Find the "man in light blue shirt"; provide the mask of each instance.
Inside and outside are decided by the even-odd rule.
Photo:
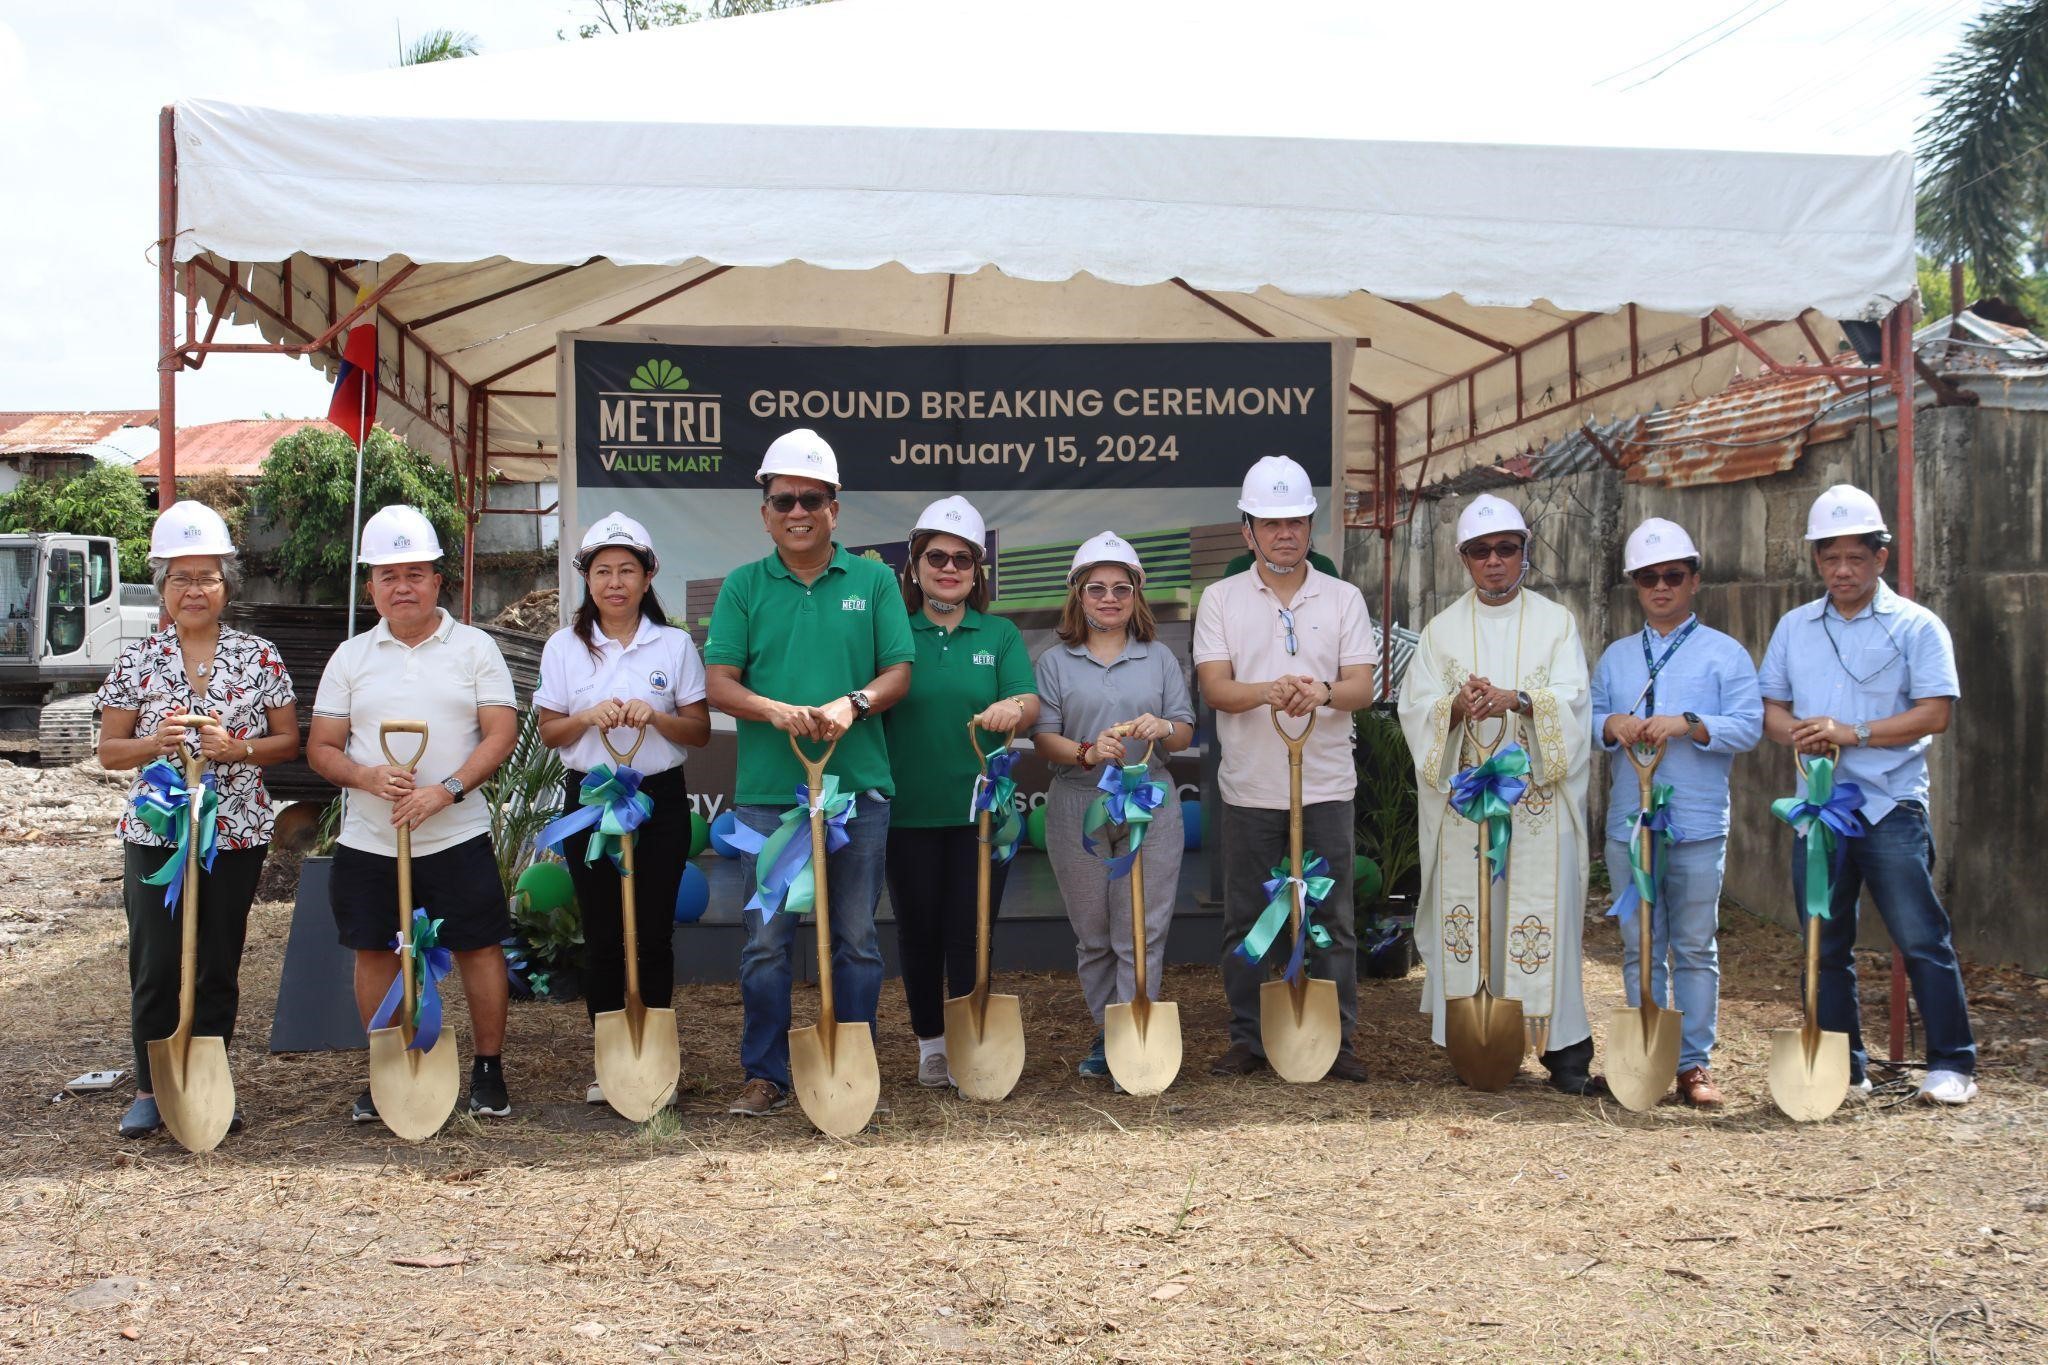
[[[1647,852],[1653,887],[1651,999],[1684,1016],[1676,1083],[1681,1097],[1698,1108],[1717,1108],[1723,1100],[1708,1071],[1718,1016],[1718,911],[1729,822],[1729,774],[1734,755],[1753,748],[1762,736],[1763,708],[1756,670],[1741,643],[1701,622],[1691,608],[1701,585],[1701,557],[1686,531],[1670,521],[1651,517],[1629,535],[1624,568],[1634,583],[1646,625],[1610,645],[1599,661],[1591,685],[1593,730],[1608,753],[1612,780],[1606,827],[1606,862],[1616,889],[1631,885],[1631,854],[1641,802],[1639,782],[1623,748],[1630,744],[1665,744],[1655,782],[1671,789],[1667,812],[1670,843],[1653,830]],[[1640,1004],[1641,974],[1639,936],[1624,932],[1624,978],[1630,1006]]]
[[[1823,755],[1838,747],[1837,783],[1854,783],[1863,793],[1864,836],[1842,840],[1845,853],[1822,932],[1817,1014],[1821,1029],[1845,1032],[1850,1040],[1852,1086],[1868,1095],[1853,956],[1860,889],[1866,884],[1901,955],[1925,1026],[1929,1061],[1920,1096],[1935,1103],[1962,1104],[1975,1096],[1975,1047],[1949,919],[1932,885],[1933,848],[1927,817],[1929,781],[1925,754],[1933,735],[1946,731],[1960,691],[1950,633],[1934,613],[1895,594],[1882,580],[1891,538],[1875,501],[1860,489],[1839,484],[1820,495],[1809,512],[1807,536],[1828,593],[1785,614],[1773,633],[1760,671],[1768,737],[1804,755]],[[1793,886],[1803,919],[1803,841],[1794,841]]]

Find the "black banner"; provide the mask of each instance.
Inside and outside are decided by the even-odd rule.
[[[1325,342],[1259,342],[722,346],[583,339],[574,349],[576,482],[581,489],[749,489],[765,446],[792,427],[816,428],[835,447],[846,488],[863,491],[1043,492],[1104,489],[1236,487],[1251,461],[1266,454],[1291,454],[1315,470],[1327,467],[1334,428],[1331,347]]]

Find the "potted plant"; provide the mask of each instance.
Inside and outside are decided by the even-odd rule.
[[[1356,713],[1354,755],[1358,777],[1356,802],[1357,844],[1361,856],[1378,872],[1377,886],[1369,876],[1358,881],[1354,912],[1358,924],[1362,975],[1387,978],[1404,977],[1413,964],[1414,903],[1419,892],[1418,800],[1412,756],[1393,710],[1377,707]]]

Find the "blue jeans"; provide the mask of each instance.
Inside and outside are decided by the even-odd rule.
[[[1867,1059],[1860,1032],[1856,969],[1853,958],[1861,888],[1867,884],[1889,934],[1903,956],[1913,996],[1925,1025],[1928,1068],[1973,1074],[1977,1052],[1967,1012],[1963,980],[1952,944],[1950,920],[1931,883],[1934,851],[1924,806],[1906,801],[1858,838],[1845,839],[1846,853],[1821,933],[1817,1014],[1820,1028],[1849,1035],[1852,1081],[1864,1078]],[[1792,871],[1795,904],[1803,914],[1804,840],[1795,838]]]
[[[875,910],[883,884],[890,808],[889,802],[864,793],[858,797],[854,816],[846,825],[850,842],[830,857],[827,873],[827,899],[836,1016],[841,1022],[874,1022],[885,968],[875,928]],[[747,1079],[764,1078],[787,1090],[791,1084],[788,1042],[797,916],[781,911],[764,920],[758,910],[747,910],[742,918],[748,937],[740,958],[740,980],[744,1017],[740,1056]],[[737,820],[765,835],[778,827],[786,807],[746,805],[735,807]],[[755,858],[741,855],[743,883],[751,897],[755,879]]]
[[[1706,1066],[1717,1035],[1718,997],[1718,908],[1723,879],[1726,837],[1658,846],[1653,866],[1655,900],[1652,915],[1652,999],[1658,1006],[1680,1010],[1683,1018],[1679,1071]],[[1639,937],[1633,933],[1624,933],[1624,975],[1628,1004],[1639,1006]],[[1627,885],[1630,871],[1626,844],[1609,839],[1606,854],[1610,880],[1617,888]]]

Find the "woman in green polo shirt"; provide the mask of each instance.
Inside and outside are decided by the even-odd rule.
[[[955,495],[930,504],[915,523],[901,580],[916,652],[908,695],[883,716],[896,787],[887,845],[886,878],[896,922],[904,991],[919,1047],[918,1084],[936,1088],[950,1084],[944,1036],[944,1000],[973,990],[976,962],[978,843],[970,808],[978,766],[969,750],[966,726],[970,717],[985,731],[1006,736],[1028,730],[1039,712],[1032,666],[1019,632],[1009,620],[984,614],[988,600],[983,519],[967,500]],[[1006,867],[992,868],[991,916],[1000,904]],[[977,735],[984,751],[995,743],[992,737]]]

